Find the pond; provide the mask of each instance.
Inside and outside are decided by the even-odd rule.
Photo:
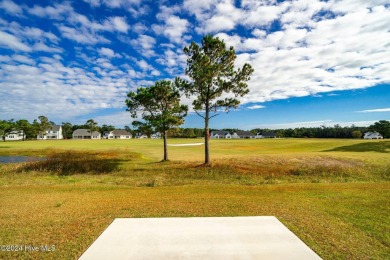
[[[27,162],[40,161],[46,159],[41,157],[25,156],[0,156],[0,163],[14,163]]]

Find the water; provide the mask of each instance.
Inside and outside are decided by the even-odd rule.
[[[27,162],[40,161],[46,159],[41,157],[25,156],[0,156],[0,163],[14,163]]]

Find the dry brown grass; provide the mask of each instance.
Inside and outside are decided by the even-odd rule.
[[[55,151],[47,153],[45,160],[27,163],[18,169],[21,171],[28,171],[51,172],[61,175],[81,174],[85,173],[96,174],[109,173],[118,169],[119,163],[119,159],[116,158],[118,155],[111,152],[83,152],[73,151]]]
[[[54,156],[47,163],[0,165],[0,196],[2,204],[0,215],[0,244],[57,245],[54,253],[24,252],[15,253],[0,252],[0,259],[73,259],[78,257],[116,217],[163,217],[275,215],[324,259],[386,259],[390,254],[390,222],[388,216],[390,209],[390,183],[389,141],[370,142],[351,140],[267,140],[250,140],[212,143],[212,167],[201,167],[202,151],[199,147],[181,147],[171,150],[172,162],[159,162],[162,146],[149,140],[134,142],[103,141],[95,143],[91,142],[37,142],[33,149],[27,149],[23,143],[7,144],[8,148],[0,149],[2,154]],[[55,146],[69,146],[67,150]],[[79,164],[86,162],[87,167]]]

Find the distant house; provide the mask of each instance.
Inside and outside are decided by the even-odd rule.
[[[256,133],[258,134],[254,137],[257,139],[268,138],[276,138],[276,133],[274,132],[264,132],[262,133]]]
[[[376,132],[366,132],[364,135],[364,139],[383,139],[383,137],[380,133]]]
[[[237,133],[236,133],[238,137],[238,138],[247,139],[252,139],[256,137],[256,135],[249,131],[237,131]]]
[[[144,134],[140,133],[136,133],[135,138],[138,139],[143,139],[148,138],[148,136]]]
[[[101,134],[97,131],[95,131],[91,133],[90,134],[89,130],[85,129],[78,129],[73,132],[72,137],[74,139],[101,139]]]
[[[160,139],[161,137],[161,133],[159,132],[155,132],[157,133],[153,133],[151,136],[152,139]]]
[[[62,126],[60,125],[51,125],[45,132],[44,134],[40,133],[37,135],[37,139],[40,140],[54,140],[63,139]]]
[[[235,131],[232,135],[231,133],[231,138],[234,139],[239,139],[240,137]]]
[[[212,131],[210,135],[210,138],[215,139],[231,139],[232,137],[232,136],[229,132],[225,131]]]
[[[106,139],[130,139],[132,138],[132,134],[125,130],[114,130],[112,131],[104,132],[103,134],[103,138]]]
[[[25,139],[25,135],[23,131],[24,130],[16,130],[9,133],[9,134],[5,136],[5,141],[14,141],[23,140]]]

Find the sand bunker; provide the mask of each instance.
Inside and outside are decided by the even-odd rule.
[[[203,143],[190,143],[186,144],[168,144],[168,146],[197,146],[205,144]]]

